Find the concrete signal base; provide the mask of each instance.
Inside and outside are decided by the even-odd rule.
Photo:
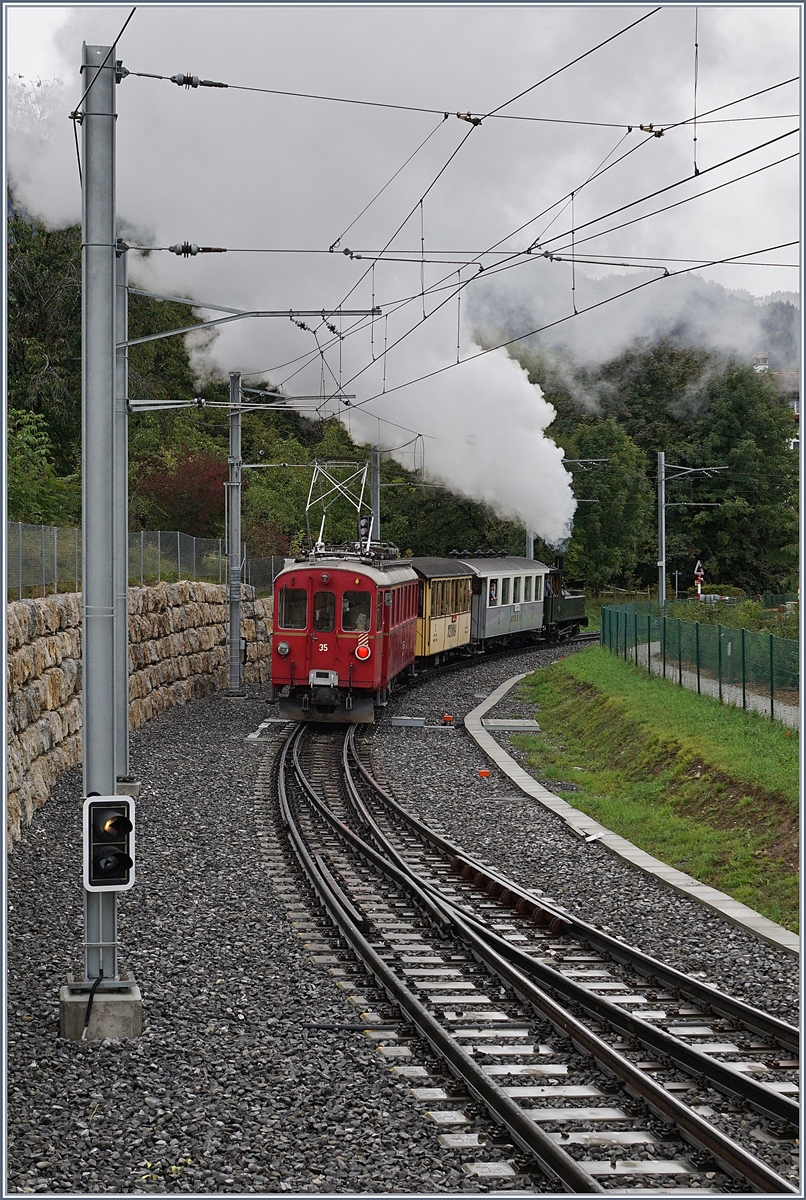
[[[139,987],[134,985],[123,990],[105,992],[99,990],[94,997],[87,1033],[87,1040],[95,1040],[139,1037],[142,1033],[142,999]],[[88,1000],[88,992],[75,992],[65,985],[60,989],[60,1037],[70,1040],[81,1040]]]

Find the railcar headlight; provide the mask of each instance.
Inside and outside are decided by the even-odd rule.
[[[371,651],[369,645],[360,645],[356,648],[355,653],[356,657],[361,661],[365,661],[369,659],[371,655]]]
[[[276,648],[278,654],[284,657],[290,652],[290,647],[288,643],[284,641],[278,643]]]

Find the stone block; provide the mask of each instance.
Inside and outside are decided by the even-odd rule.
[[[142,1035],[142,1001],[140,989],[136,985],[119,992],[95,992],[87,1033],[87,1040],[100,1040],[110,1038],[134,1038]],[[81,1041],[88,1000],[88,992],[72,992],[65,984],[60,991],[60,1037],[74,1041]]]

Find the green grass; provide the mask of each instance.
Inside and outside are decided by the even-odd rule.
[[[596,648],[564,659],[524,680],[523,694],[536,703],[542,734],[515,736],[514,743],[528,752],[529,762],[560,796],[652,855],[721,890],[792,930],[798,929],[798,736],[766,718],[718,704],[717,700],[683,691],[618,659],[603,649]]]

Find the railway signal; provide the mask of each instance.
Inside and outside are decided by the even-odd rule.
[[[84,802],[83,840],[84,888],[90,892],[111,892],[127,890],[133,886],[135,879],[134,852],[134,803],[131,798],[116,796],[90,796]]]
[[[359,530],[359,541],[363,543],[368,543],[371,535],[372,517],[366,513],[359,516],[358,526]]]

